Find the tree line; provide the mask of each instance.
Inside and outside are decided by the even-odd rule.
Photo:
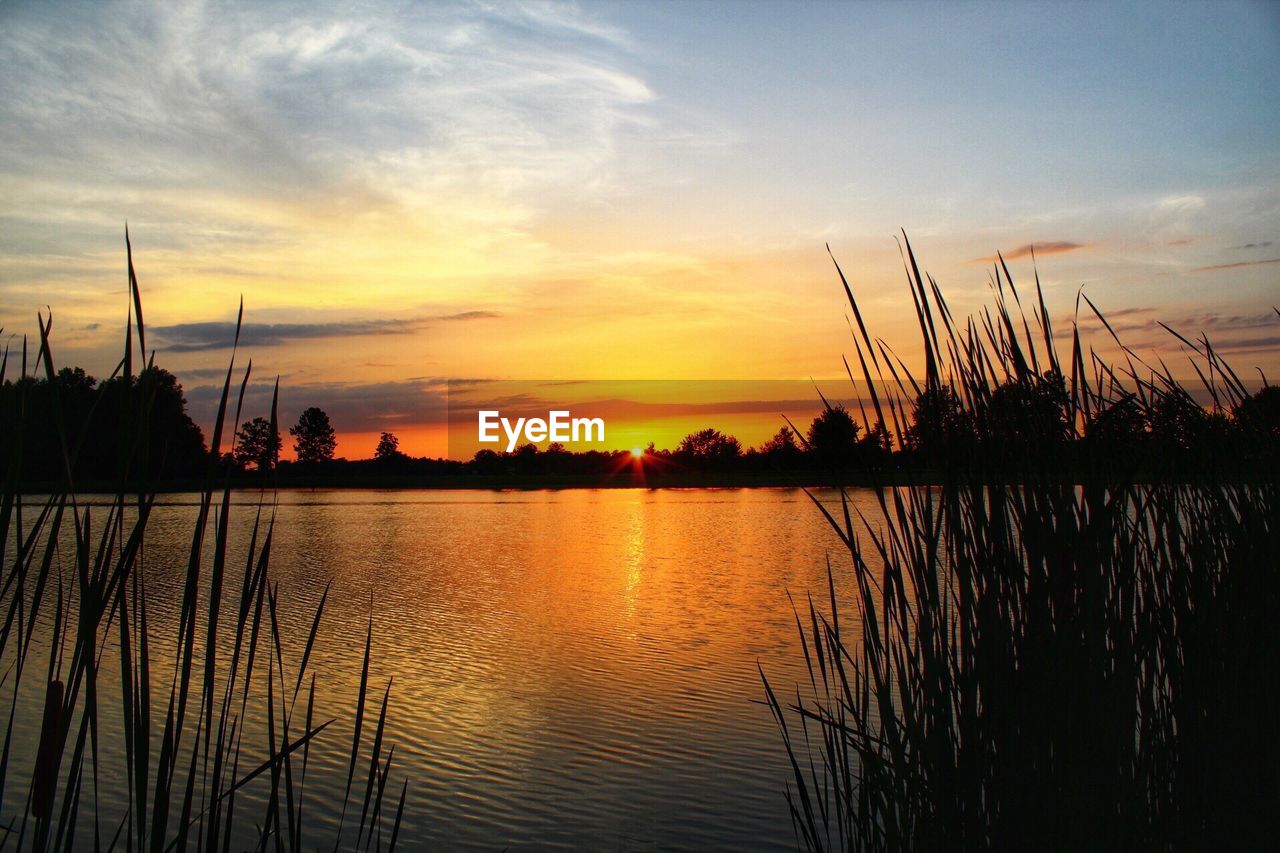
[[[555,443],[542,450],[529,443],[508,454],[482,449],[467,461],[415,458],[401,452],[396,435],[383,431],[371,460],[337,459],[338,437],[326,411],[309,406],[288,429],[295,460],[280,460],[284,436],[265,416],[244,420],[221,461],[233,474],[251,478],[273,471],[283,475],[368,475],[605,476],[637,467],[654,476],[682,473],[747,474],[822,472],[853,479],[885,469],[943,470],[951,459],[986,459],[994,472],[1049,468],[1063,475],[1146,473],[1153,476],[1276,471],[1280,455],[1280,387],[1267,385],[1229,410],[1203,407],[1184,392],[1166,395],[1151,407],[1125,395],[1080,423],[1068,423],[1068,389],[1063,376],[1051,372],[995,386],[981,407],[963,405],[952,388],[935,382],[919,392],[912,407],[912,422],[892,432],[903,437],[896,448],[884,423],[855,415],[841,404],[829,405],[801,431],[788,424],[759,446],[747,448],[735,437],[710,427],[688,434],[672,450],[648,446],[637,460],[628,451],[571,451]],[[23,412],[36,424],[90,424],[73,473],[80,481],[111,480],[121,453],[121,437],[133,434],[123,402],[132,390],[150,395],[145,462],[149,476],[160,481],[198,478],[211,462],[203,433],[189,415],[181,384],[166,370],[152,365],[131,378],[116,377],[100,382],[80,368],[63,368],[51,380],[26,377],[0,384],[0,424],[6,436],[17,436]],[[24,482],[49,482],[62,477],[63,453],[56,428],[23,433],[19,461]]]

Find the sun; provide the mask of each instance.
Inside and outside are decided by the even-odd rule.
[[[637,447],[633,447],[631,450],[631,454],[633,458],[639,459],[643,457],[644,452],[641,448]]]

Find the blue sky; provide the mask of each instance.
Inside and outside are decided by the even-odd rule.
[[[0,321],[7,333],[34,331],[34,312],[52,306],[60,358],[102,372],[112,364],[124,307],[122,229],[129,220],[159,358],[194,387],[222,355],[191,335],[220,328],[244,295],[250,320],[272,330],[257,337],[255,364],[318,397],[450,375],[793,378],[836,374],[848,343],[840,292],[823,245],[831,243],[884,336],[911,354],[911,315],[893,234],[902,227],[962,314],[984,304],[993,252],[1012,253],[1015,275],[1031,275],[1025,246],[1036,243],[1051,310],[1069,315],[1078,289],[1123,316],[1133,345],[1177,352],[1156,319],[1219,338],[1242,364],[1280,373],[1280,331],[1269,308],[1280,301],[1280,5],[1273,3],[626,3],[596,4],[0,4]],[[373,414],[346,429],[370,431]]]

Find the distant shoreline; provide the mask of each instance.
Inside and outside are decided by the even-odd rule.
[[[312,476],[264,477],[237,477],[217,483],[215,492],[229,486],[232,490],[329,491],[358,490],[437,491],[534,491],[624,489],[795,489],[866,488],[944,485],[947,479],[930,470],[879,470],[873,476],[849,474],[839,477],[811,472],[769,473],[700,473],[636,476],[627,472],[609,476],[575,475],[448,475],[426,476],[396,475],[331,478]],[[149,493],[168,494],[206,491],[208,484],[201,480],[170,480],[154,483],[128,483],[125,494]],[[75,494],[120,494],[119,484],[102,481],[76,483]],[[64,483],[36,482],[20,485],[16,492],[26,495],[47,495],[65,490]],[[1145,481],[1147,485],[1202,482],[1197,479],[1152,477]],[[1077,476],[1070,478],[1078,485],[1099,481]],[[1259,478],[1230,477],[1221,482],[1244,482]],[[989,482],[997,485],[998,477]]]
[[[246,490],[269,489],[292,490],[497,490],[530,491],[578,489],[666,489],[767,488],[831,488],[838,485],[833,477],[807,473],[770,475],[731,473],[720,475],[702,473],[695,475],[652,475],[641,477],[624,474],[612,476],[562,475],[514,476],[510,475],[392,476],[328,478],[322,477],[234,478],[217,486]],[[130,483],[125,493],[150,492],[160,494],[203,491],[208,485],[202,480],[174,480],[155,483]],[[114,494],[120,492],[119,485],[101,481],[76,483],[76,494]],[[19,491],[25,494],[48,494],[65,488],[65,484],[50,482],[23,484]],[[868,479],[846,477],[841,484],[847,486],[887,485],[883,479],[875,483]],[[896,485],[907,485],[906,478],[902,478]]]

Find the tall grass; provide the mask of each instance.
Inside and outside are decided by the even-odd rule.
[[[39,850],[103,849],[228,851],[252,844],[259,849],[392,849],[397,842],[408,782],[389,788],[394,752],[381,742],[392,688],[388,682],[374,727],[367,724],[372,618],[367,636],[346,779],[347,800],[363,795],[358,820],[347,802],[334,837],[321,838],[305,821],[310,751],[335,721],[316,719],[317,676],[308,668],[329,593],[326,587],[314,607],[305,644],[281,635],[285,605],[269,571],[275,524],[269,498],[256,509],[242,565],[230,557],[233,503],[221,452],[231,403],[237,424],[252,365],[246,366],[235,393],[235,348],[222,385],[205,487],[200,493],[185,559],[177,565],[148,565],[147,530],[156,495],[147,489],[151,436],[148,431],[151,397],[144,370],[135,377],[134,334],[140,363],[147,363],[141,295],[126,234],[130,304],[123,356],[111,375],[128,379],[116,465],[120,487],[106,502],[85,503],[72,478],[87,426],[64,422],[55,399],[54,422],[32,422],[20,392],[14,431],[2,439],[5,462],[0,507],[1,690],[10,697],[0,764],[0,847]],[[19,493],[24,437],[36,431],[55,431],[62,449],[64,477],[56,493],[34,501]],[[43,372],[55,394],[52,317],[40,316],[38,349],[31,364],[25,339],[19,365],[7,349],[0,364],[0,383],[16,365],[21,387],[25,377]],[[176,634],[162,637],[152,625],[147,577],[179,576]],[[23,722],[42,719],[34,763],[19,763]],[[125,803],[122,815],[101,806],[112,797]],[[297,660],[287,660],[284,649],[302,644]]]
[[[1078,327],[1057,338],[1037,278],[1028,311],[1002,258],[993,279],[994,307],[967,321],[953,317],[936,282],[921,272],[908,242],[903,257],[925,351],[925,377],[914,377],[884,342],[869,335],[853,290],[840,272],[855,321],[857,367],[871,397],[867,415],[887,424],[900,445],[912,442],[913,400],[954,396],[957,417],[974,425],[973,442],[918,461],[937,485],[877,489],[879,512],[864,517],[844,495],[838,507],[819,506],[844,546],[830,573],[829,604],[796,612],[810,679],[788,700],[765,678],[765,693],[793,766],[787,796],[800,844],[814,850],[1005,850],[1258,849],[1275,836],[1273,811],[1280,802],[1280,747],[1274,725],[1280,701],[1280,503],[1274,469],[1242,470],[1238,447],[1209,448],[1158,475],[1142,474],[1102,439],[1108,419],[1151,424],[1193,397],[1162,362],[1154,367],[1123,346],[1120,364],[1109,363],[1082,342]],[[1210,342],[1182,339],[1211,404],[1210,419],[1238,410],[1250,395]],[[998,429],[1012,392],[1021,393],[1020,416],[1032,413],[1031,399],[1051,400],[1051,429],[1031,418],[1015,441]],[[838,613],[836,588],[854,588],[855,613]],[[1257,458],[1275,460],[1274,434],[1258,430],[1250,440],[1272,445]]]

